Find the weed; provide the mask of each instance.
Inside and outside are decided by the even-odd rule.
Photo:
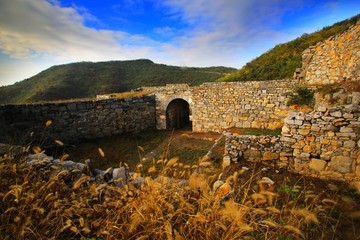
[[[291,199],[295,199],[298,194],[299,194],[300,190],[295,186],[290,186],[286,184],[282,184],[279,189],[279,193],[280,192],[287,194]]]

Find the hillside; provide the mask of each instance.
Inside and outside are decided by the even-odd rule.
[[[217,80],[218,81],[236,81],[259,80],[284,79],[292,77],[296,68],[300,68],[302,64],[302,52],[309,47],[334,35],[340,34],[346,30],[360,19],[360,14],[349,19],[336,23],[332,26],[326,27],[319,31],[309,34],[304,34],[296,39],[287,43],[278,45],[272,49],[248,63],[239,70],[233,73],[227,75]]]
[[[43,101],[61,100],[77,98],[83,98],[94,97],[99,94],[128,91],[143,86],[147,86],[164,85],[170,83],[188,83],[194,85],[213,81],[225,74],[236,70],[235,69],[223,67],[193,68],[188,68],[158,64],[145,59],[139,60],[99,62],[95,63],[91,62],[83,62],[54,66],[28,79],[9,86],[0,87],[0,104],[17,103],[27,103]]]

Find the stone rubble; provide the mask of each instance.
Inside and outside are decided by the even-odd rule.
[[[103,183],[103,182],[112,183],[119,187],[120,187],[128,183],[132,174],[125,167],[115,168],[109,168],[105,170],[94,169],[90,159],[85,160],[85,163],[81,163],[68,160],[63,161],[59,159],[54,159],[54,158],[43,153],[39,154],[31,154],[27,156],[26,162],[33,167],[37,168],[41,168],[43,170],[50,170],[51,177],[64,170],[68,172],[73,180],[73,182],[84,174],[90,176],[90,180],[93,181]],[[134,179],[135,184],[144,181],[141,179]],[[70,188],[72,183],[69,183]]]

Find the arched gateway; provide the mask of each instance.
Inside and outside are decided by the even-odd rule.
[[[175,129],[181,129],[187,127],[191,127],[190,114],[190,107],[188,102],[183,99],[179,98],[176,98],[171,101],[168,105],[166,109],[166,129],[170,130]]]

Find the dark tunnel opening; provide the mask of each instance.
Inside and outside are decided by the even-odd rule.
[[[176,129],[191,128],[190,114],[190,110],[189,103],[186,101],[182,99],[174,99],[169,103],[167,108],[166,111],[166,121],[167,129],[169,130]]]

